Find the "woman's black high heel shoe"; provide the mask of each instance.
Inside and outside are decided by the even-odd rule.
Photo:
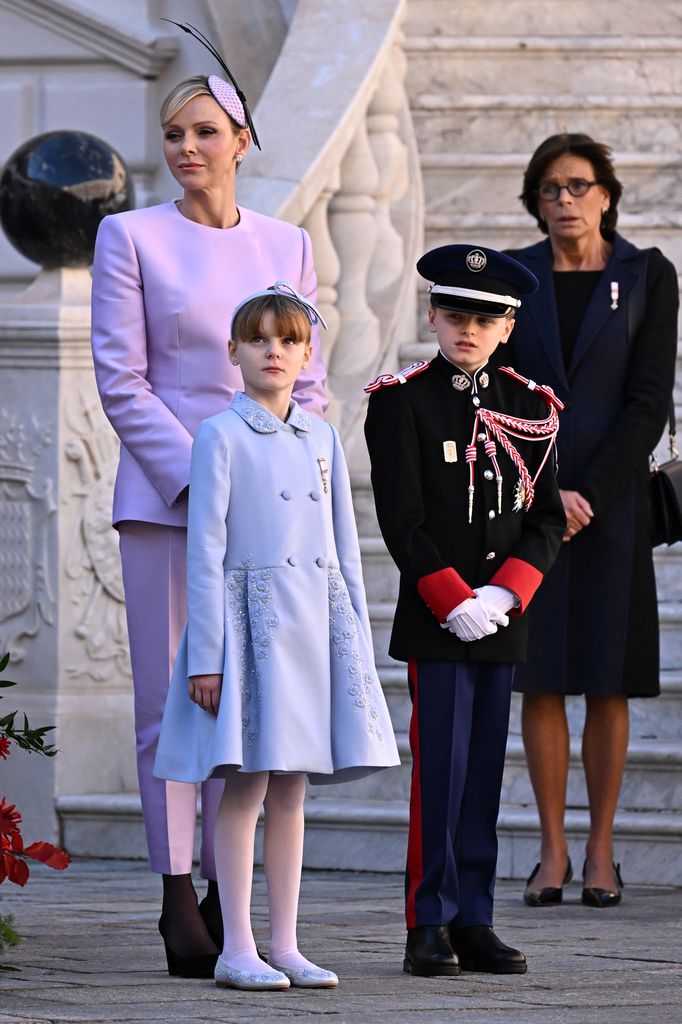
[[[571,861],[569,856],[561,887],[547,887],[537,890],[531,890],[528,888],[538,873],[540,868],[540,862],[536,864],[527,881],[523,896],[524,901],[528,906],[535,907],[542,907],[558,905],[562,903],[563,899],[563,886],[569,883],[573,877],[573,873]]]
[[[620,865],[614,862],[612,866],[617,885],[617,890],[608,890],[597,887],[584,887],[582,891],[582,896],[581,900],[584,905],[600,908],[604,908],[617,905],[621,902],[621,891],[624,885],[620,871]],[[586,860],[583,865],[583,869],[582,876],[584,880],[586,873]]]
[[[218,953],[212,954],[199,954],[188,956],[179,955],[169,946],[164,934],[163,925],[163,917],[161,917],[158,926],[164,945],[167,961],[169,975],[187,978],[213,978],[216,964],[218,957]]]
[[[215,881],[209,880],[207,894],[199,903],[199,910],[209,935],[219,950],[223,949],[223,922],[217,885]]]

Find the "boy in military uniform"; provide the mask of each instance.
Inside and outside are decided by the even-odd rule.
[[[366,388],[370,395],[366,427],[377,515],[385,542],[400,571],[400,588],[389,651],[394,658],[408,662],[408,680],[413,706],[409,735],[413,758],[406,880],[407,940],[403,970],[414,975],[455,975],[465,970],[523,974],[528,967],[523,953],[503,944],[492,930],[497,847],[496,833],[514,665],[525,657],[526,630],[523,612],[557,555],[566,523],[555,479],[553,447],[561,404],[550,391],[491,361],[497,347],[508,340],[522,296],[537,289],[536,277],[512,258],[483,247],[450,244],[428,252],[417,263],[418,272],[431,283],[428,321],[440,348],[432,362],[418,362],[396,376],[384,374]]]

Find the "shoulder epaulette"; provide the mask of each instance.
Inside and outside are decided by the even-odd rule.
[[[428,368],[429,362],[425,360],[418,360],[396,374],[387,373],[381,374],[363,388],[366,393],[371,393],[382,388],[406,383],[408,379],[418,375]]]
[[[498,371],[503,373],[529,389],[538,393],[548,407],[554,406],[558,410],[564,410],[564,404],[555,394],[552,388],[548,385],[539,385],[534,381],[523,376],[510,367],[501,366]]]

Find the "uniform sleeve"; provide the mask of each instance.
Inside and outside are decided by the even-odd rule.
[[[535,484],[534,501],[529,510],[523,514],[521,535],[502,564],[489,581],[490,584],[506,587],[518,596],[520,604],[509,613],[515,615],[523,614],[537,589],[557,557],[566,527],[566,520],[554,471],[554,460],[550,455]]]
[[[96,378],[104,411],[120,439],[170,508],[188,483],[192,439],[187,430],[152,390],[147,378],[148,360],[142,277],[133,241],[120,217],[113,216],[103,219],[98,232],[93,267],[92,310],[92,347]]]
[[[307,367],[299,376],[294,387],[293,396],[299,405],[304,408],[307,412],[322,418],[329,402],[325,391],[326,371],[322,355],[319,325],[313,325],[311,336],[312,344],[312,355]],[[312,246],[310,238],[306,230],[301,228],[303,247],[301,277],[298,289],[304,297],[317,305],[317,280],[314,268]]]
[[[187,574],[188,634],[188,675],[222,673],[224,660],[224,561],[226,549],[226,519],[230,496],[230,464],[227,438],[212,424],[205,420],[199,428],[192,448],[188,523]]]
[[[655,248],[651,253],[648,270],[645,317],[633,345],[622,409],[612,428],[599,447],[576,489],[590,501],[596,516],[602,514],[636,476],[642,473],[649,455],[659,441],[666,422],[674,381],[677,350],[677,322],[679,299],[677,276],[674,266]],[[599,395],[595,393],[594,400],[599,402]]]
[[[353,507],[350,479],[342,446],[337,431],[330,425],[334,439],[331,488],[334,537],[341,571],[350,595],[351,601],[371,649],[372,637],[362,572],[360,547]]]
[[[402,393],[404,384],[370,395],[365,432],[371,463],[371,477],[379,525],[386,544],[404,580],[416,588],[422,598],[439,620],[443,621],[452,609],[474,593],[471,587],[454,568],[446,563],[424,528],[424,513],[421,478],[421,456],[415,421],[410,405]]]

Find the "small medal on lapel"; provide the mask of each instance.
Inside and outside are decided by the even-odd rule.
[[[457,462],[457,451],[456,442],[452,440],[447,440],[443,442],[443,451],[444,461],[447,463],[453,463]]]
[[[618,307],[619,303],[619,283],[616,281],[612,281],[610,284],[611,302],[611,309],[615,311]]]
[[[456,374],[452,376],[452,384],[453,388],[459,391],[463,391],[468,389],[470,385],[470,378],[464,374]]]
[[[322,480],[323,489],[324,493],[328,493],[328,478],[329,472],[326,461],[324,457],[319,457],[317,460],[319,467],[320,473]]]

